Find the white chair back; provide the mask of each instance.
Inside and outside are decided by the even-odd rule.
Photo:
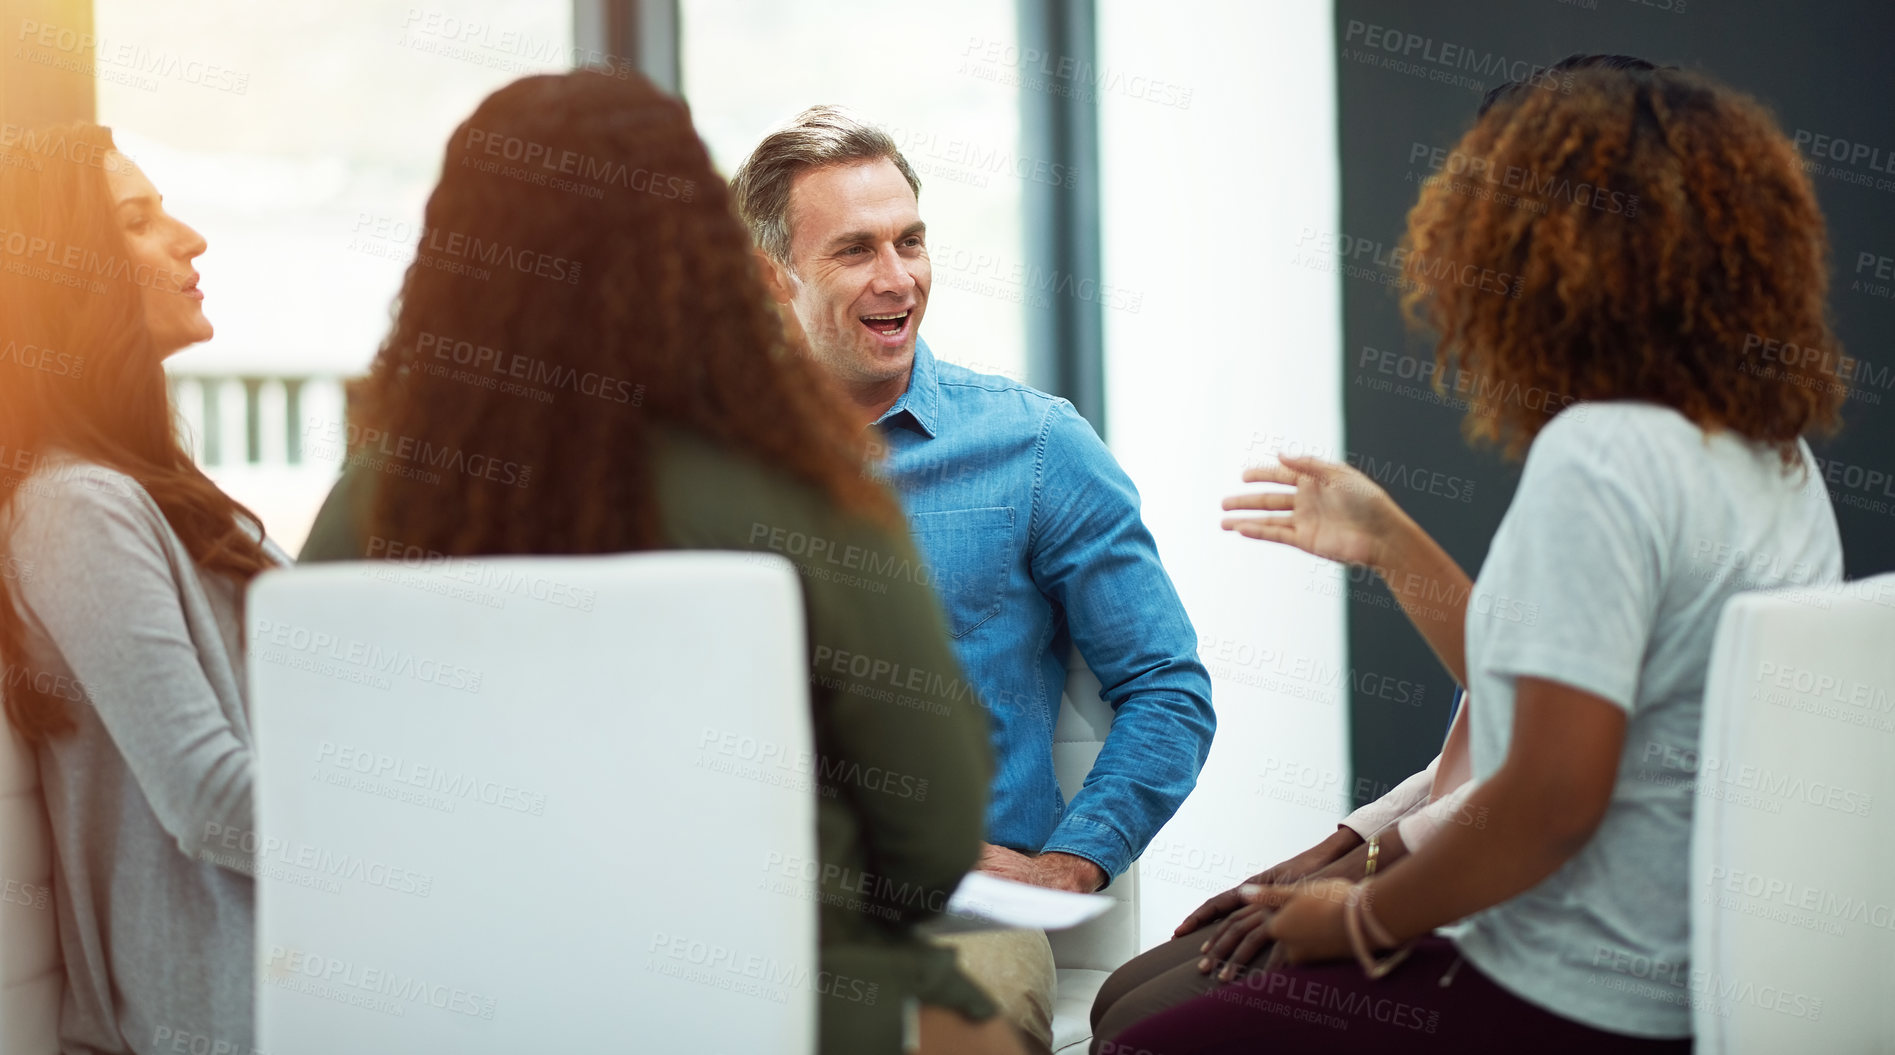
[[[51,886],[53,853],[35,754],[4,719],[0,719],[0,825],[0,1055],[58,1055],[57,1025],[64,986]]]
[[[1081,1051],[1090,1039],[1089,1013],[1094,998],[1107,975],[1138,953],[1138,884],[1136,863],[1101,892],[1119,903],[1101,917],[1077,927],[1049,934],[1057,971],[1058,993],[1054,1011],[1054,1052]],[[1056,776],[1068,801],[1079,791],[1101,749],[1115,714],[1101,696],[1101,683],[1075,648],[1068,660],[1068,674],[1055,731],[1053,757]]]
[[[1691,870],[1692,956],[1689,990],[1699,1053],[1743,1055],[1783,1052],[1895,1052],[1895,847],[1887,814],[1895,805],[1895,574],[1835,587],[1739,594],[1724,609],[1709,670],[1699,756]]]
[[[766,888],[765,846],[816,856],[806,644],[800,587],[787,560],[700,552],[587,558],[454,560],[447,565],[343,564],[264,575],[251,589],[247,629],[259,758],[258,1047],[275,1055],[538,1051],[811,1052],[818,982],[815,904]]]

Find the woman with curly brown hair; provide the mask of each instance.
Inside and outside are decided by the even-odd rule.
[[[180,439],[162,364],[166,358],[213,336],[193,261],[208,248],[203,237],[168,211],[157,189],[102,126],[75,124],[29,131],[0,149],[0,569],[0,666],[7,721],[35,748],[53,844],[52,897],[65,976],[57,1013],[61,1051],[150,1052],[186,1036],[233,1051],[251,1048],[254,867],[226,849],[221,833],[251,833],[254,760],[240,633],[244,585],[259,572],[288,562],[253,515],[204,477]]]
[[[683,105],[640,79],[579,72],[526,78],[494,93],[453,135],[391,330],[363,387],[348,468],[314,526],[304,560],[422,552],[446,556],[592,554],[664,549],[752,550],[790,555],[803,577],[812,665],[811,706],[821,773],[894,773],[925,782],[925,795],[837,784],[818,797],[821,975],[815,979],[823,1052],[898,1052],[913,1028],[924,1051],[1017,1052],[988,999],[955,969],[952,952],[924,942],[914,925],[935,914],[977,857],[990,763],[985,714],[961,677],[932,589],[892,497],[865,470],[870,453],[820,371],[793,344],[754,270],[749,243]],[[853,664],[833,662],[841,654],[938,674],[903,707]],[[624,803],[630,817],[659,803]]]
[[[1378,489],[1364,491],[1347,468],[1302,460],[1251,477],[1296,486],[1231,503],[1281,514],[1233,524],[1247,535],[1378,568],[1401,600],[1455,598],[1449,618],[1416,622],[1468,690],[1473,786],[1462,806],[1469,823],[1448,823],[1406,857],[1365,863],[1355,876],[1252,889],[1281,962],[1135,1024],[1098,1048],[1108,1055],[1270,1051],[1651,1052],[1691,1050],[1691,1008],[1724,988],[1689,962],[1687,866],[1696,779],[1692,770],[1713,633],[1724,603],[1739,591],[1841,578],[1841,540],[1803,435],[1835,427],[1842,393],[1823,379],[1761,373],[1744,353],[1756,334],[1834,350],[1826,320],[1825,227],[1795,151],[1758,104],[1703,77],[1640,63],[1566,63],[1566,77],[1503,91],[1456,151],[1516,195],[1451,180],[1428,185],[1412,213],[1404,246],[1408,316],[1440,333],[1439,365],[1470,380],[1469,436],[1526,456],[1521,483],[1475,583]],[[1807,1001],[1782,993],[1784,1013],[1813,1015]]]

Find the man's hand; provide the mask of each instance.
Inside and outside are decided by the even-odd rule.
[[[1100,867],[1087,859],[1069,854],[1054,852],[1038,855],[1025,855],[1011,849],[984,843],[977,870],[1031,885],[1080,893],[1091,893],[1103,888],[1108,878]]]

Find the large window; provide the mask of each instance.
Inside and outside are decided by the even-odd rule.
[[[216,338],[168,363],[181,410],[192,428],[198,459],[220,484],[263,516],[272,535],[294,552],[339,468],[343,431],[340,379],[363,372],[389,325],[391,304],[419,237],[421,216],[449,135],[485,95],[520,75],[573,66],[570,0],[333,0],[319,4],[258,4],[248,0],[210,0],[158,5],[145,0],[96,0],[98,115],[156,183],[172,212],[204,233],[210,248],[198,263]]]
[[[1046,159],[1024,155],[1020,146],[1018,33],[1014,0],[956,0],[951,4],[890,4],[851,0],[680,0],[682,88],[698,128],[726,176],[770,128],[812,104],[847,105],[890,132],[922,180],[921,212],[928,225],[934,279],[922,336],[940,357],[983,371],[1025,379],[1024,312],[1049,294],[1033,289],[1021,242],[1022,183],[1069,179]]]

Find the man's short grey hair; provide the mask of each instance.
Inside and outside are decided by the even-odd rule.
[[[731,179],[732,194],[739,217],[749,229],[758,248],[781,265],[789,266],[791,241],[788,214],[793,180],[804,171],[839,164],[886,159],[895,165],[918,198],[922,184],[890,135],[844,107],[820,105],[808,108],[768,134],[738,168]]]

